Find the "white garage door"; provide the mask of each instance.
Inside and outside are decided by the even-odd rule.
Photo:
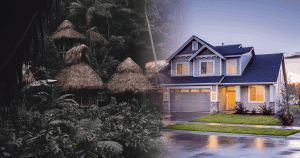
[[[170,92],[170,105],[171,111],[191,112],[206,112],[210,111],[210,93],[209,89],[171,89]]]

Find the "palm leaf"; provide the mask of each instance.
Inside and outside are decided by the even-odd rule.
[[[116,154],[118,154],[122,153],[123,149],[122,145],[116,142],[112,141],[101,141],[97,142],[97,147],[105,149],[111,151]]]

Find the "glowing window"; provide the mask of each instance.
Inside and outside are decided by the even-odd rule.
[[[228,70],[227,68],[228,75],[229,74],[236,74],[236,61],[227,61]]]
[[[199,89],[191,89],[191,92],[199,92]]]
[[[201,89],[201,92],[210,92],[210,89]]]
[[[163,90],[158,90],[158,92],[163,92]]]
[[[258,101],[263,102],[264,100],[265,90],[265,86],[255,85],[257,86],[249,86],[250,91],[249,89],[250,97],[250,101]]]
[[[177,64],[177,74],[188,74],[189,69],[188,68],[188,63],[184,64]]]
[[[181,92],[189,92],[189,89],[181,89]]]
[[[213,74],[213,62],[201,62],[201,74]]]

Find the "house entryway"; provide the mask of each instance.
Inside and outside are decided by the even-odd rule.
[[[219,91],[219,96],[221,111],[230,110],[234,110],[235,108],[236,95],[236,91],[235,86],[219,86],[218,93]]]

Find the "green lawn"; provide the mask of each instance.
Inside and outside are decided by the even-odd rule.
[[[290,105],[290,107],[298,108],[299,110],[299,105]]]
[[[174,125],[170,125],[166,127],[163,128],[168,129],[181,130],[198,131],[216,132],[233,133],[248,134],[265,135],[284,136],[288,136],[295,133],[300,132],[300,130],[280,129],[265,128],[247,127],[226,126],[211,125],[207,125],[189,124],[176,124]]]
[[[211,114],[194,120],[188,121],[191,122],[200,122],[217,123],[221,123],[238,124],[242,124],[259,125],[272,125],[277,123],[281,121],[276,117],[272,116],[256,115],[245,115],[227,114]]]

